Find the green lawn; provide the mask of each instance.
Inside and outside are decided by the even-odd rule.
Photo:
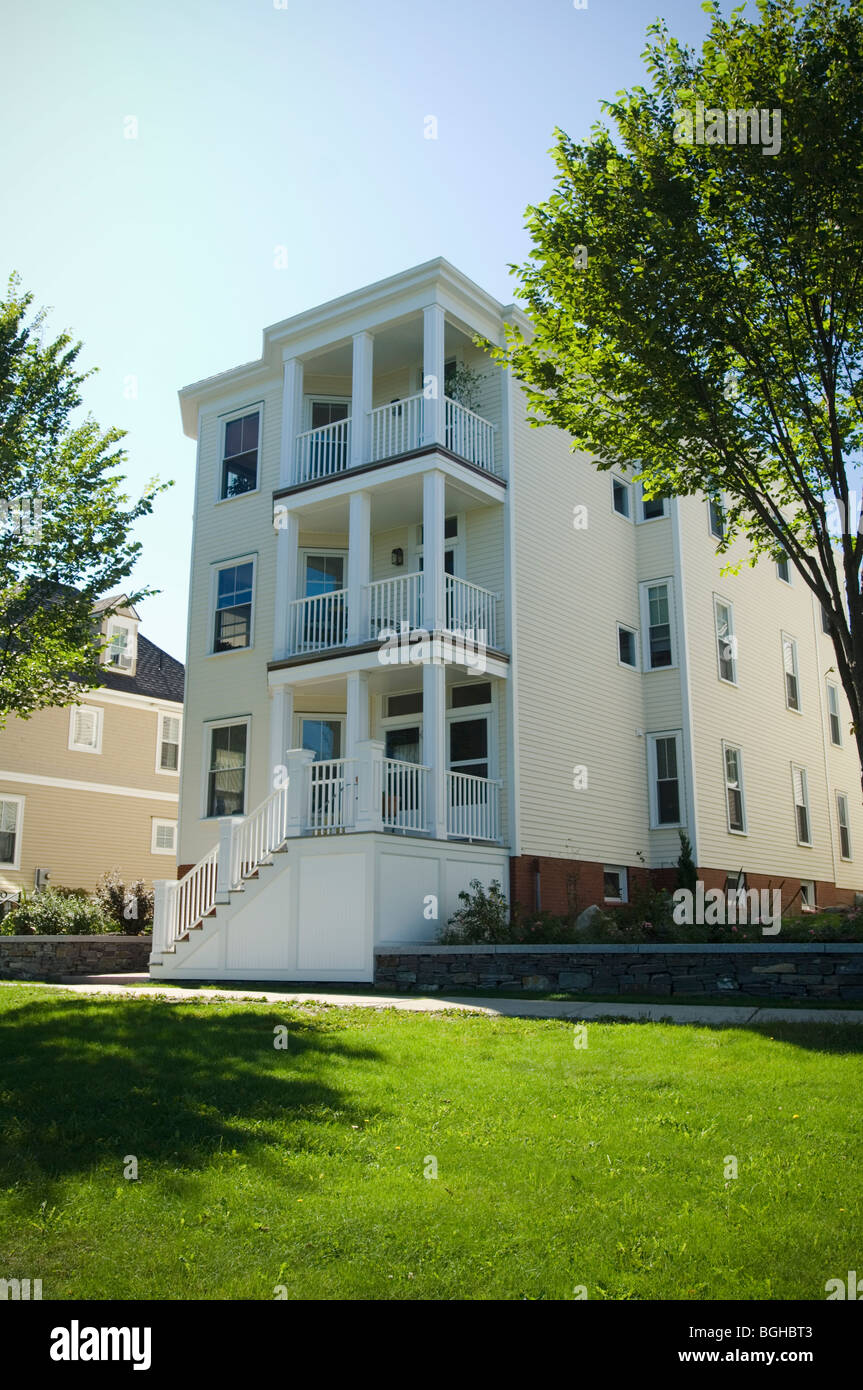
[[[24,985],[0,989],[0,1277],[42,1278],[44,1298],[269,1298],[283,1284],[290,1298],[567,1299],[583,1284],[590,1298],[825,1298],[824,1282],[860,1267],[863,1031],[859,1025],[777,1024],[752,1030],[611,1022],[587,1024],[587,1048],[575,1049],[573,1024],[446,1013],[423,1015],[361,1009],[77,997]],[[123,1180],[125,1156],[138,1156],[139,1181]],[[274,1026],[289,1028],[288,1050],[273,1048]],[[736,1155],[739,1177],[726,1181],[723,1163]],[[427,1155],[437,1159],[438,1179],[423,1177]]]

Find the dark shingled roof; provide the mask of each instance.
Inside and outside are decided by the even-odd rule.
[[[134,676],[126,675],[104,667],[103,688],[182,703],[184,696],[184,665],[138,633],[137,641],[137,657],[136,672]]]

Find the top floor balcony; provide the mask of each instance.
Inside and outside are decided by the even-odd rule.
[[[418,453],[440,451],[487,477],[503,478],[505,469],[502,430],[504,389],[502,371],[474,342],[471,330],[450,318],[442,303],[433,302],[400,319],[387,321],[284,361],[280,491],[313,487],[360,468],[369,468]]]

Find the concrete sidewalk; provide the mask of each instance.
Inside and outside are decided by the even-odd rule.
[[[480,1000],[454,995],[427,996],[331,993],[324,991],[279,991],[209,988],[189,988],[166,985],[146,986],[147,975],[71,977],[57,982],[2,980],[0,985],[31,984],[86,996],[130,996],[136,998],[176,1002],[193,999],[208,1000],[238,1000],[250,1002],[312,1004],[399,1010],[410,1012],[440,1012],[449,1008],[491,1016],[577,1020],[605,1018],[739,1026],[754,1023],[790,1022],[849,1023],[863,1025],[863,1010],[786,1008],[743,1005],[720,1006],[665,1003],[618,1003],[587,1001],[561,1001],[502,998]]]

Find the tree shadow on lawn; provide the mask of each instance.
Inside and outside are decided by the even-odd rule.
[[[649,1018],[631,1018],[614,1015],[599,1015],[580,1020],[574,1014],[565,1020],[556,1020],[570,1024],[580,1022],[585,1024],[598,1023],[634,1027],[649,1025],[665,1024],[683,1032],[694,1029],[715,1032],[739,1031],[743,1033],[755,1033],[769,1040],[783,1043],[809,1051],[840,1055],[863,1053],[863,1016],[859,1022],[843,1023],[826,1020],[822,1023],[787,1020],[744,1022],[732,1020],[725,1022],[682,1022],[669,1017]]]
[[[106,1159],[116,1164],[120,1176],[125,1155],[162,1166],[199,1168],[219,1152],[245,1154],[285,1140],[285,1125],[329,1122],[338,1111],[340,1126],[357,1120],[352,1099],[323,1077],[334,1059],[342,1075],[346,1059],[363,1063],[380,1058],[379,1052],[362,1045],[338,1021],[287,1018],[276,1010],[222,1013],[212,1004],[178,1004],[157,1008],[134,1000],[91,1003],[57,998],[23,1004],[0,1014],[0,1186],[42,1177],[57,1179],[90,1171]],[[274,1027],[284,1024],[289,1032],[287,1050],[274,1048]],[[297,1148],[307,1142],[299,1131]]]

